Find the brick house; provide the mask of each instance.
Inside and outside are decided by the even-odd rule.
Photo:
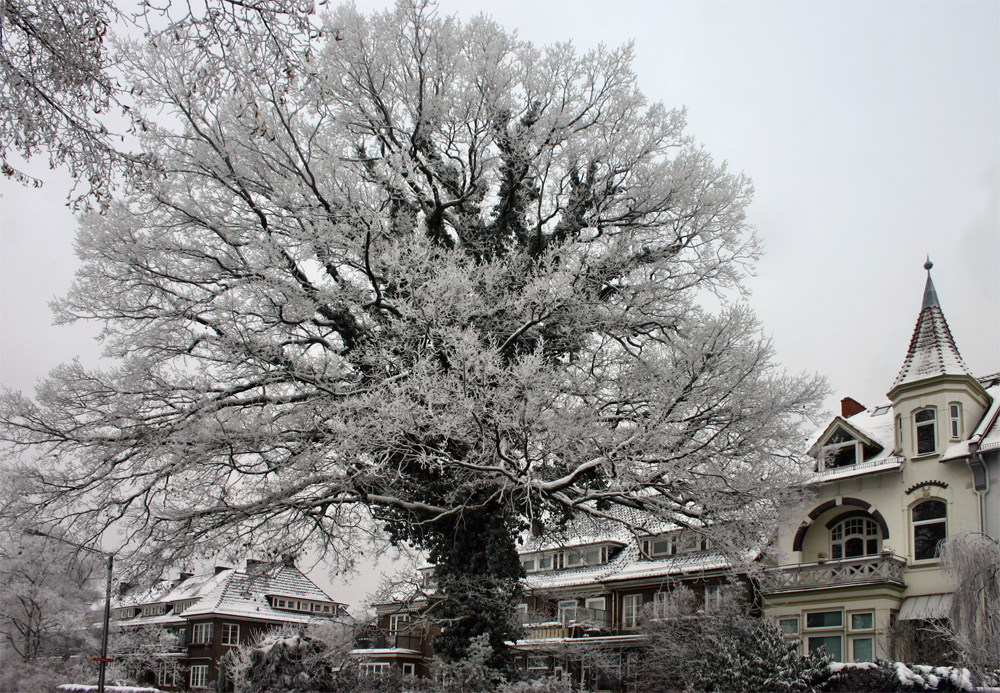
[[[124,593],[113,604],[114,625],[125,630],[150,626],[161,627],[176,638],[176,644],[159,656],[156,671],[148,672],[148,683],[170,690],[197,690],[211,687],[224,688],[224,675],[220,663],[226,652],[235,646],[254,642],[261,634],[286,625],[303,626],[321,619],[347,618],[346,605],[334,601],[292,564],[275,565],[250,560],[243,570],[219,567],[212,574],[200,575],[182,573],[178,579],[165,582],[144,593]]]

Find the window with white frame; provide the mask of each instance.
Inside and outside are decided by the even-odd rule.
[[[807,633],[807,647],[810,652],[824,652],[835,661],[843,661],[843,637],[844,615],[841,610],[830,611],[806,612],[805,617],[805,629]]]
[[[199,664],[190,666],[190,688],[208,688],[208,674],[209,666]]]
[[[952,440],[961,438],[961,404],[952,402],[949,407],[950,436]]]
[[[662,537],[643,541],[643,552],[650,558],[673,555],[674,551],[674,539],[671,537]]]
[[[409,613],[396,613],[389,616],[389,627],[390,633],[398,633],[407,631],[411,621]]]
[[[146,605],[142,607],[142,616],[149,616],[164,615],[166,612],[166,604],[160,603],[162,604],[156,604]]]
[[[212,637],[212,623],[197,623],[192,625],[192,633],[190,642],[192,645],[203,644],[210,644]]]
[[[869,662],[874,661],[874,638],[871,636],[866,636],[862,637],[851,637],[851,660],[855,662]]]
[[[559,600],[558,605],[557,620],[564,625],[567,625],[577,619],[577,611],[578,603],[574,598],[569,600]]]
[[[531,572],[535,571],[535,560],[532,558],[522,560],[522,566],[525,572]]]
[[[932,454],[936,449],[936,410],[933,408],[927,408],[918,410],[914,413],[917,455]]]
[[[157,668],[157,686],[162,687],[172,687],[178,685],[177,666],[176,662],[171,662],[161,662]]]
[[[721,610],[728,595],[728,585],[720,584],[710,584],[705,587],[705,613],[709,614],[713,613],[717,613]]]
[[[403,677],[410,677],[415,676],[416,672],[415,665],[414,663],[403,663],[402,666]]]
[[[223,623],[221,630],[221,644],[224,646],[237,646],[239,643],[239,624],[229,623]]]
[[[777,622],[777,625],[782,634],[786,637],[798,637],[800,621],[798,616],[793,617],[779,618]]]
[[[597,612],[602,616],[606,608],[606,597],[591,597],[585,599],[585,608],[590,611]]]
[[[863,460],[863,452],[861,442],[843,428],[838,427],[826,441],[821,450],[821,457],[822,463],[820,471],[847,466],[854,465]]]
[[[634,594],[632,595],[624,595],[622,599],[622,627],[625,629],[636,629],[639,625],[640,616],[642,605],[642,594]]]
[[[375,678],[383,678],[389,674],[390,664],[387,662],[363,662],[361,665],[361,671],[364,675]]]
[[[851,517],[831,527],[831,558],[838,559],[877,555],[880,549],[880,529],[875,521],[866,517]]]
[[[913,506],[911,512],[913,539],[913,555],[915,561],[930,560],[936,559],[939,555],[941,545],[947,537],[947,510],[946,505],[942,500],[929,499],[920,502]]]

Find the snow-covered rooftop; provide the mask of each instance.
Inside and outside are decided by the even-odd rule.
[[[128,619],[128,624],[159,625],[175,624],[197,615],[229,615],[287,622],[304,623],[310,621],[313,614],[274,608],[268,597],[283,597],[330,605],[332,613],[336,613],[342,605],[331,598],[296,568],[286,565],[275,566],[262,563],[251,563],[246,570],[222,569],[211,575],[194,576],[141,593],[138,597],[127,595],[114,604],[115,608],[132,606],[137,607],[150,604],[165,604],[171,607],[187,601],[189,605],[179,614],[171,612]]]
[[[930,276],[930,269],[932,265],[929,260],[925,267],[928,271],[922,306],[904,363],[893,384],[893,388],[906,383],[914,382],[938,375],[971,375],[959,352],[938,301],[937,294]]]

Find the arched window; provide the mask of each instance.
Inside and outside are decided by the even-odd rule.
[[[946,520],[946,505],[942,500],[924,500],[914,506],[911,511],[913,534],[913,542],[914,560],[929,560],[939,557],[940,545],[947,537]]]
[[[878,554],[880,549],[880,538],[879,527],[874,520],[864,517],[851,517],[831,527],[831,557],[835,559],[859,557]]]

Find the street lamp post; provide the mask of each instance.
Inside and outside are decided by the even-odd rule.
[[[107,569],[103,623],[101,656],[98,660],[99,664],[99,670],[98,693],[105,693],[106,665],[109,660],[108,655],[108,646],[113,565],[113,554],[109,553],[33,529],[29,529],[25,532],[30,535],[38,536],[56,540],[81,550],[86,551],[105,557]]]

